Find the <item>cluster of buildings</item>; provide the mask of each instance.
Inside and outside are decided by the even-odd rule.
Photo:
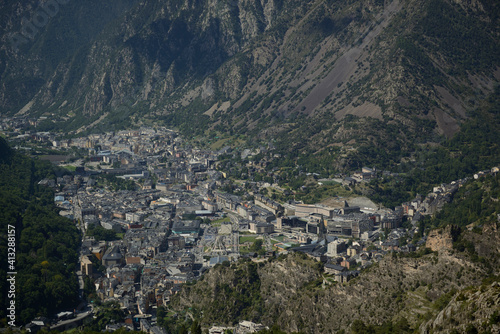
[[[48,119],[45,117],[41,117],[37,119],[25,116],[17,116],[13,117],[4,117],[0,118],[0,130],[7,134],[9,137],[16,136],[22,134],[29,128],[35,126],[41,122]]]
[[[254,203],[244,202],[237,196],[223,193],[217,190],[225,184],[223,174],[214,169],[214,163],[221,152],[203,151],[181,146],[181,141],[173,132],[143,129],[136,131],[103,134],[54,143],[56,147],[68,145],[88,149],[89,156],[73,174],[39,182],[56,189],[55,203],[61,208],[61,214],[75,221],[84,233],[80,259],[80,275],[93,278],[97,296],[103,301],[116,301],[129,315],[120,325],[155,333],[161,333],[154,316],[158,307],[168,305],[171,296],[178,292],[181,286],[200,277],[206,269],[219,263],[237,258],[240,230],[271,233],[273,225],[266,223],[275,217],[271,211]],[[134,190],[112,190],[102,179],[107,175],[133,181],[139,186]],[[237,213],[239,206],[241,215],[235,222],[235,229],[230,222],[215,228],[206,222],[223,219],[230,212]],[[115,232],[121,238],[117,240],[97,240],[89,234],[97,228]],[[262,230],[261,224],[266,224],[268,230]],[[206,247],[200,247],[202,240]]]
[[[53,147],[75,146],[88,150],[88,156],[73,174],[44,180],[40,183],[56,189],[56,202],[61,209],[61,214],[75,221],[84,233],[80,259],[80,275],[92,277],[95,282],[96,294],[102,301],[116,301],[128,314],[121,325],[143,330],[150,333],[163,333],[157,325],[156,308],[169,305],[172,296],[179,292],[183,284],[196,280],[209,268],[226,261],[233,261],[244,255],[259,261],[255,254],[249,254],[240,247],[240,236],[258,235],[263,241],[266,257],[278,252],[301,252],[325,263],[325,269],[338,283],[344,283],[359,275],[359,269],[377,261],[389,251],[412,251],[423,244],[413,245],[403,242],[417,231],[417,221],[424,215],[433,214],[449,201],[465,180],[461,180],[437,187],[425,197],[421,196],[392,210],[352,205],[340,198],[334,206],[307,205],[293,201],[279,203],[260,194],[258,187],[247,189],[241,188],[238,194],[221,191],[228,183],[224,173],[216,169],[219,155],[228,153],[226,148],[219,151],[201,150],[186,146],[175,132],[165,129],[143,129],[102,134],[64,141],[53,140]],[[138,187],[134,190],[112,190],[102,179],[110,176],[133,181]],[[114,240],[98,240],[88,234],[96,229],[112,231],[119,237]],[[364,168],[353,176],[354,183],[376,177],[375,169]],[[240,333],[254,332],[263,326],[243,321],[237,329]],[[411,221],[410,228],[401,228],[405,221]],[[213,327],[210,332],[217,333],[218,327]]]
[[[126,131],[91,136],[71,140],[66,144],[88,149],[88,157],[73,175],[65,175],[55,179],[47,179],[40,182],[57,189],[55,201],[61,208],[61,214],[73,219],[86,235],[82,244],[80,274],[94,278],[97,297],[104,301],[116,301],[129,315],[122,325],[131,326],[156,333],[161,330],[156,324],[155,314],[158,307],[168,305],[171,297],[178,292],[183,284],[198,279],[206,269],[226,261],[233,261],[242,256],[249,256],[255,260],[255,255],[240,252],[240,235],[247,234],[261,235],[266,256],[272,256],[273,252],[300,251],[327,263],[327,268],[331,265],[343,267],[339,272],[338,281],[343,283],[355,276],[357,267],[370,264],[379,254],[361,251],[378,235],[376,231],[386,226],[399,227],[403,218],[403,211],[367,211],[343,201],[336,208],[292,202],[281,204],[260,194],[253,188],[238,195],[221,191],[227,183],[223,173],[215,169],[218,155],[226,153],[199,150],[183,145],[182,140],[169,130],[142,129],[137,131]],[[137,183],[137,190],[113,190],[101,180],[107,174]],[[97,240],[89,234],[97,228],[112,231],[123,237],[117,240]],[[362,239],[362,243],[353,248],[352,244],[332,248],[334,243],[351,238]],[[253,327],[244,322],[240,329],[247,328],[251,333]]]

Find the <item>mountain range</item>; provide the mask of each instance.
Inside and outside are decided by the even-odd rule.
[[[0,114],[7,115],[47,116],[37,127],[42,130],[60,130],[72,134],[162,123],[177,128],[188,137],[200,136],[208,140],[225,136],[245,142],[249,145],[272,141],[285,151],[320,155],[337,153],[339,147],[355,150],[368,147],[396,154],[397,159],[412,151],[415,144],[434,142],[451,137],[493,91],[500,78],[500,4],[493,0],[344,0],[283,1],[279,0],[178,0],[166,1],[150,0],[88,1],[50,0],[42,2],[31,0],[20,2],[9,0],[0,3]]]

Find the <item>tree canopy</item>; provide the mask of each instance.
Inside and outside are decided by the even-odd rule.
[[[16,261],[14,265],[16,273],[16,294],[15,299],[17,312],[16,325],[25,324],[37,316],[48,316],[65,309],[73,309],[78,302],[78,284],[76,274],[78,258],[78,248],[81,241],[79,231],[73,222],[59,215],[54,205],[54,192],[49,188],[37,184],[40,180],[47,177],[55,178],[52,166],[47,162],[30,159],[11,150],[4,140],[0,138],[0,190],[0,224],[2,231],[7,231],[8,225],[15,226]],[[6,322],[7,294],[7,282],[4,280],[0,282],[0,298],[2,305],[0,309],[0,320]],[[0,272],[6,278],[7,256],[3,256]],[[1,242],[0,249],[3,255],[7,255],[7,242]],[[7,235],[3,232],[2,239],[6,239]]]

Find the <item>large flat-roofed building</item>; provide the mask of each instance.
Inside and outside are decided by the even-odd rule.
[[[203,201],[202,202],[202,206],[207,210],[214,212],[216,212],[218,209],[217,203],[211,201],[205,200]]]
[[[351,236],[355,238],[360,238],[363,232],[373,230],[373,221],[366,216],[361,214],[353,214],[349,215],[337,215],[327,221],[327,228],[328,234],[347,236]]]
[[[345,215],[353,213],[360,213],[360,208],[358,206],[355,206],[351,207],[345,207],[340,209],[339,212],[340,214]]]
[[[200,229],[200,223],[199,219],[194,221],[179,221],[174,223],[172,227],[172,232],[175,234],[195,234],[199,233]]]
[[[216,202],[218,206],[219,210],[221,208],[225,208],[231,210],[236,210],[238,205],[240,205],[241,199],[239,196],[223,193],[225,194],[219,193],[217,193],[215,197],[216,197]]]
[[[347,249],[347,247],[344,241],[337,240],[333,240],[335,241],[330,242],[327,247],[327,256],[331,257],[335,257],[339,254],[343,252]]]
[[[251,222],[250,225],[249,231],[253,233],[260,234],[268,233],[273,233],[274,231],[274,226],[273,224],[257,222]]]
[[[296,216],[283,216],[281,217],[277,217],[276,221],[276,225],[277,229],[282,229],[285,227],[293,228],[297,227],[304,228],[306,227],[307,221],[298,219],[298,217]]]
[[[295,206],[295,215],[298,217],[306,217],[312,214],[320,214],[327,217],[333,217],[335,209],[329,207],[317,205],[312,205],[298,204],[296,205]]]

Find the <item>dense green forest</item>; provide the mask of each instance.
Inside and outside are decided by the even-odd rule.
[[[42,178],[55,177],[53,167],[47,162],[33,160],[12,151],[4,139],[0,138],[0,208],[0,223],[2,231],[1,236],[0,251],[3,255],[1,259],[1,276],[6,278],[7,268],[7,225],[15,226],[16,260],[15,264],[16,278],[16,325],[25,324],[40,315],[47,316],[62,310],[74,309],[78,301],[78,284],[76,275],[78,256],[78,249],[81,238],[76,226],[69,220],[58,215],[54,203],[54,192],[49,188],[37,184]],[[3,326],[6,326],[7,290],[7,283],[4,279],[0,284],[0,298],[2,305],[0,309],[0,318]]]
[[[130,180],[126,180],[119,178],[114,175],[110,174],[101,174],[97,176],[98,187],[104,187],[108,188],[112,191],[127,190],[136,190],[137,186],[134,181]]]
[[[119,239],[116,232],[113,230],[109,230],[104,228],[100,226],[89,225],[89,226],[86,233],[87,236],[91,236],[95,238],[95,240],[102,241],[100,240],[110,241]]]
[[[453,202],[443,207],[443,209],[434,216],[432,220],[432,225],[437,227],[446,225],[452,223],[462,228],[470,224],[475,223],[481,224],[497,221],[497,214],[500,213],[500,174],[495,176],[489,175],[468,183],[464,186],[455,194]]]

